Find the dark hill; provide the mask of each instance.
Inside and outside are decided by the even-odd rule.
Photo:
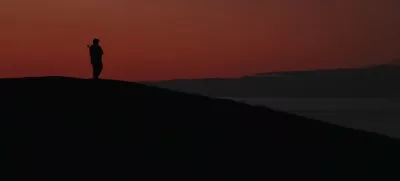
[[[375,134],[341,127],[260,107],[256,107],[231,101],[181,93],[134,83],[106,80],[95,81],[91,80],[56,77],[43,77],[45,78],[0,79],[1,110],[1,133],[3,174],[14,177],[0,180],[182,180],[325,180],[397,180],[400,148],[398,140]]]

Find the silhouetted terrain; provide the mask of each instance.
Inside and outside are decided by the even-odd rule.
[[[393,64],[384,64],[361,68],[350,68],[342,69],[320,70],[262,73],[251,76],[245,76],[241,78],[221,79],[217,78],[190,80],[172,80],[153,82],[144,82],[147,84],[180,91],[196,93],[213,97],[288,97],[292,98],[303,97],[307,97],[311,98],[318,97],[329,97],[334,98],[339,97],[362,98],[381,97],[396,98],[400,97],[400,66]]]
[[[398,180],[398,163],[400,163],[400,141],[376,134],[341,127],[260,107],[256,107],[228,100],[216,99],[172,91],[129,82],[105,80],[91,80],[55,77],[42,77],[44,78],[0,79],[1,110],[1,132],[3,177],[11,175],[17,179],[8,178],[3,180],[147,180],[282,180],[378,180]]]

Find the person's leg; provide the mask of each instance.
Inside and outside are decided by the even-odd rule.
[[[97,79],[99,77],[103,69],[103,64],[101,63],[100,62],[98,66]]]
[[[93,64],[94,69],[93,67],[94,72],[93,73],[93,77],[94,79],[98,79],[102,71],[103,67],[102,63],[97,63]]]
[[[96,74],[97,69],[96,64],[92,63],[92,78],[95,79],[96,79],[96,76],[97,72]]]

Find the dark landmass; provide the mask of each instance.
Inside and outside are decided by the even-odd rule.
[[[170,180],[334,180],[398,180],[398,165],[400,161],[400,141],[381,135],[337,126],[261,107],[257,107],[232,101],[182,93],[135,83],[107,80],[91,80],[56,77],[44,77],[40,78],[0,79],[1,114],[2,174],[3,180]]]
[[[189,80],[171,80],[152,82],[143,82],[149,85],[153,85],[164,88],[186,92],[196,93],[213,97],[262,97],[309,98],[400,98],[400,64],[390,64],[376,65],[363,68],[351,68],[320,70],[298,71],[264,73],[238,78],[221,79],[217,78]]]

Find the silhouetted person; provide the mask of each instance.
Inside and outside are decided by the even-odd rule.
[[[99,44],[100,40],[98,39],[94,39],[92,45],[88,46],[90,50],[90,54],[91,62],[93,70],[93,79],[98,79],[98,78],[102,71],[103,67],[102,60],[103,50],[101,46]]]

